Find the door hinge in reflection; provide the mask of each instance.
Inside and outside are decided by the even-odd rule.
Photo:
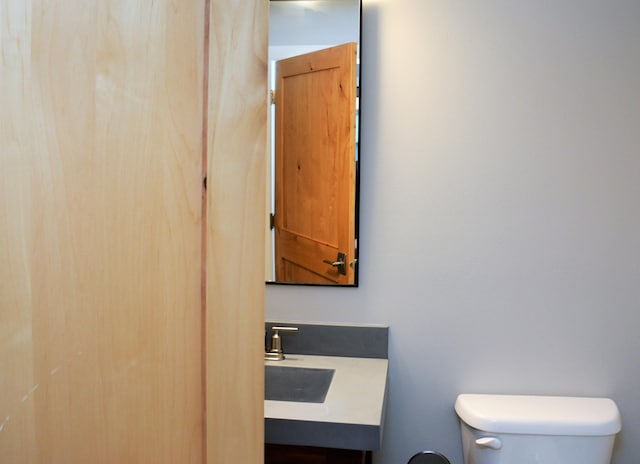
[[[273,230],[275,226],[275,217],[273,213],[270,213],[269,217],[270,229]]]
[[[270,102],[273,106],[275,103],[275,90],[270,90]]]

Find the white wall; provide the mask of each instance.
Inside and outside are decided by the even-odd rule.
[[[322,45],[327,46],[359,41],[359,31],[357,27],[359,20],[360,8],[357,0],[315,0],[290,2],[284,1],[270,2],[269,7],[270,14],[269,23],[269,46],[308,45]]]
[[[377,464],[404,464],[417,449],[439,449],[455,464],[462,464],[458,426],[452,405],[459,392],[484,392],[608,396],[616,400],[623,415],[623,432],[618,438],[614,462],[620,464],[640,462],[640,239],[640,2],[632,0],[564,0],[560,2],[441,0],[365,0],[363,45],[361,249],[360,288],[267,287],[267,318],[288,320],[386,323],[390,325],[390,393],[384,449],[375,456]]]

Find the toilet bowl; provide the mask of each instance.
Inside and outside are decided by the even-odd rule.
[[[460,419],[464,460],[465,464],[609,464],[615,438],[621,427],[620,415],[617,406],[611,399],[602,398],[460,394],[455,403],[455,409]]]

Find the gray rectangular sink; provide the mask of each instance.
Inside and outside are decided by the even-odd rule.
[[[331,383],[335,370],[331,369],[305,368],[266,365],[265,368],[265,400],[317,403],[323,403]]]

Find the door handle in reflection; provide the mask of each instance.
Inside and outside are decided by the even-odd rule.
[[[335,261],[326,260],[323,260],[323,263],[330,265],[333,267],[337,268],[339,274],[341,275],[345,275],[347,274],[346,269],[346,256],[344,253],[338,252],[338,253],[337,257]]]

